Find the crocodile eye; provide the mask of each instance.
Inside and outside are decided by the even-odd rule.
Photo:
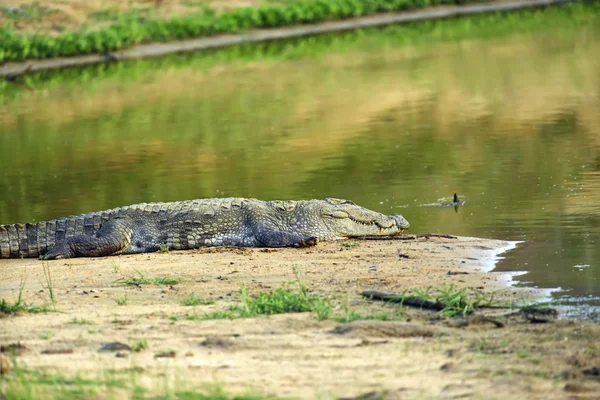
[[[343,199],[331,198],[327,198],[325,199],[329,204],[336,205],[347,204],[352,205],[356,205],[351,201]]]
[[[332,211],[334,212],[329,212],[327,215],[332,217],[340,219],[349,218],[349,215],[346,213],[342,211]]]

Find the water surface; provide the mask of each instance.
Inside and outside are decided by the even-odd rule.
[[[349,198],[362,205],[386,213],[402,213],[411,223],[413,232],[438,232],[525,241],[499,265],[498,270],[528,272],[518,278],[522,283],[543,288],[562,288],[553,294],[564,303],[600,305],[600,266],[598,250],[600,231],[600,25],[597,15],[538,29],[499,34],[452,35],[436,25],[429,37],[407,43],[404,28],[396,27],[228,49],[220,51],[46,73],[30,78],[29,87],[4,85],[0,90],[0,222],[13,223],[47,219],[141,202],[168,201],[207,197],[236,196],[270,199]],[[435,206],[457,192],[468,203],[457,210]],[[578,308],[589,315],[594,307]]]

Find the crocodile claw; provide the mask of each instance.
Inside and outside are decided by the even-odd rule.
[[[316,246],[318,242],[318,241],[317,237],[309,237],[304,239],[300,240],[300,242],[296,243],[294,247],[299,248],[303,248]]]

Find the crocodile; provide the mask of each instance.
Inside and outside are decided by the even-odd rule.
[[[30,258],[37,257],[47,260],[76,257],[94,257],[151,252],[165,248],[176,250],[194,249],[204,246],[275,247],[306,247],[315,245],[319,241],[328,241],[361,236],[394,236],[409,228],[409,224],[402,215],[396,214],[388,216],[357,205],[348,200],[329,198],[321,200],[278,201],[264,201],[246,198],[217,198],[164,203],[144,203],[46,221],[23,224],[0,225],[0,258]]]

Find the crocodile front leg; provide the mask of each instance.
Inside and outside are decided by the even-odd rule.
[[[309,247],[317,245],[317,237],[303,237],[297,234],[278,230],[263,223],[257,223],[254,232],[256,238],[260,244],[266,247]]]
[[[120,254],[130,245],[133,235],[132,222],[127,218],[115,218],[102,224],[95,236],[83,235],[77,235],[58,241],[55,245],[50,248],[46,254],[40,256],[41,259],[48,260],[76,257],[99,257]]]

